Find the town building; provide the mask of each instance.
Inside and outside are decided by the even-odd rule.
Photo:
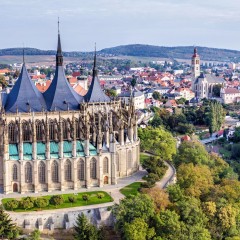
[[[195,97],[202,99],[203,98],[210,98],[214,97],[214,92],[213,90],[214,86],[219,85],[223,88],[225,83],[225,81],[223,78],[215,76],[214,74],[208,74],[200,73],[200,57],[197,52],[197,50],[195,47],[194,52],[194,53],[192,57],[192,90],[195,94]]]
[[[145,107],[145,98],[144,93],[140,91],[136,88],[135,88],[131,90],[126,92],[122,92],[119,96],[119,98],[125,102],[127,104],[129,104],[130,101],[134,101],[133,102],[135,109],[144,109]]]
[[[130,97],[128,103],[115,99],[111,99],[102,91],[99,81],[96,63],[96,50],[95,52],[92,82],[85,96],[81,96],[71,87],[66,78],[63,65],[63,58],[60,37],[58,32],[58,44],[56,58],[56,69],[54,78],[46,91],[42,93],[38,90],[29,76],[25,63],[23,63],[20,75],[14,86],[9,94],[1,93],[0,132],[0,188],[5,194],[15,192],[23,193],[30,192],[53,191],[57,190],[62,191],[69,189],[89,188],[93,186],[101,187],[108,184],[116,184],[119,178],[130,175],[139,169],[139,152],[140,144],[137,133],[137,121],[134,102]]]
[[[239,102],[240,100],[240,90],[239,90],[235,88],[222,88],[220,93],[220,97],[221,97],[223,103],[227,104]]]

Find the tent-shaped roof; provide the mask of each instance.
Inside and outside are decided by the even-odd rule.
[[[93,75],[91,84],[87,93],[84,97],[85,101],[88,102],[110,102],[110,98],[104,93],[100,85],[100,83],[98,77],[96,65],[96,50],[95,53],[94,60]]]
[[[47,108],[47,110],[51,111],[58,110],[78,110],[79,108],[79,103],[83,101],[83,97],[77,94],[70,85],[67,80],[64,72],[63,63],[63,56],[61,47],[60,34],[58,34],[58,44],[56,58],[56,69],[54,78],[50,86],[43,94],[44,97],[46,102]]]
[[[42,93],[39,92],[32,81],[29,76],[24,62],[22,68],[22,69],[19,77],[10,93],[8,94],[7,99],[5,105],[5,111],[8,112],[28,112],[30,111],[35,112],[39,112],[46,108],[46,106]]]

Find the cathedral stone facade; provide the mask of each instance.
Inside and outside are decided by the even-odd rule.
[[[99,83],[96,65],[96,52],[94,58],[93,79],[85,97],[78,95],[69,84],[64,73],[60,34],[58,34],[58,45],[56,57],[56,69],[54,78],[48,90],[42,94],[36,88],[29,76],[24,62],[18,80],[9,94],[1,93],[0,136],[0,188],[5,194],[15,192],[22,193],[73,189],[88,188],[94,186],[101,187],[108,184],[116,184],[118,179],[130,175],[139,169],[139,152],[140,144],[137,133],[137,122],[133,100],[126,104],[117,99],[111,99],[103,92]]]

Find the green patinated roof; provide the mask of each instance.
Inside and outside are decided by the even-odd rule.
[[[9,156],[10,160],[19,160],[18,149],[17,144],[9,144]]]
[[[84,152],[83,143],[81,141],[77,141],[76,151],[79,152]]]
[[[41,155],[44,154],[45,156],[46,147],[45,143],[39,142],[37,142],[37,155]]]
[[[54,159],[58,159],[59,157],[58,153],[59,151],[59,147],[58,143],[54,142],[50,142],[50,158]]]
[[[59,147],[58,143],[54,142],[50,142],[50,153],[53,154],[58,154],[59,151]]]
[[[23,159],[26,160],[31,160],[32,158],[32,143],[23,143]],[[9,154],[10,160],[19,160],[18,145],[19,144],[9,144]],[[42,159],[40,160],[46,159],[45,153],[46,151],[46,144],[38,141],[37,146],[37,159]],[[59,146],[57,142],[50,142],[50,157],[53,159],[58,159],[59,157],[58,150],[59,152]],[[64,157],[72,157],[72,142],[67,141],[63,141],[63,151]],[[77,157],[81,157],[85,156],[84,151],[84,142],[78,141],[77,140],[76,150],[77,154],[76,152]],[[89,144],[89,149],[91,157],[92,156],[96,156],[97,154],[96,148],[91,144]]]
[[[17,144],[9,144],[9,155],[18,155],[18,151]]]
[[[71,153],[72,151],[72,142],[66,141],[64,141],[63,144],[63,152],[66,153]]]

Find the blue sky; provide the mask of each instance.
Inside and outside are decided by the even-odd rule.
[[[97,49],[127,44],[139,43],[166,46],[177,46],[196,45],[240,50],[240,16],[239,12],[240,4],[240,0],[231,0],[231,1],[219,0],[107,0],[4,0],[0,1],[0,17],[1,27],[0,48],[21,47],[24,41],[26,47],[35,47],[41,49],[56,49],[57,17],[60,17],[60,25],[63,49],[66,51],[76,50],[77,51],[91,51],[94,47],[94,42],[97,42]]]

